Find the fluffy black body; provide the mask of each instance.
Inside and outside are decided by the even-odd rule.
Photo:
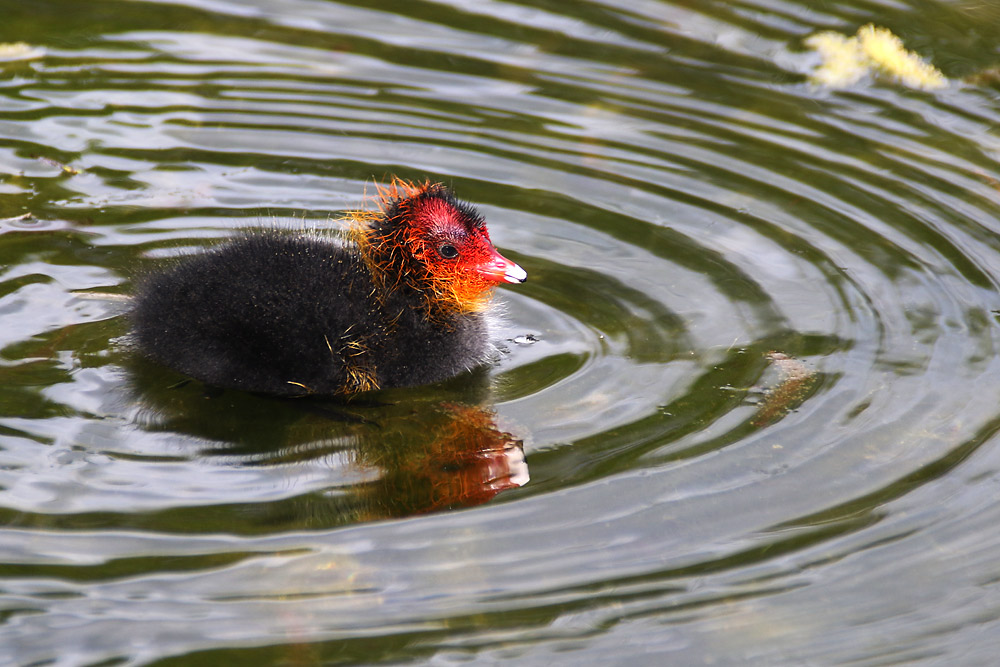
[[[314,236],[265,231],[249,234],[197,256],[184,259],[166,271],[145,279],[138,288],[131,316],[134,340],[141,351],[151,359],[211,385],[279,395],[345,394],[368,389],[416,385],[442,380],[485,361],[490,346],[482,313],[428,313],[425,296],[406,283],[380,292],[357,247]]]

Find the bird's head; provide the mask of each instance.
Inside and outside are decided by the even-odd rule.
[[[458,200],[448,188],[439,184],[416,185],[395,179],[390,185],[379,188],[379,211],[353,213],[353,236],[379,288],[389,291],[404,286],[424,294],[431,312],[479,312],[486,308],[493,288],[500,283],[520,283],[526,280],[526,272],[518,265],[500,255],[491,242],[484,220],[474,207]]]

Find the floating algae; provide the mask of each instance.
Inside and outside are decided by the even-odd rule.
[[[887,29],[868,24],[859,29],[856,36],[850,38],[835,32],[820,32],[806,39],[805,44],[820,54],[822,62],[813,73],[811,79],[815,83],[829,87],[842,87],[854,84],[869,74],[889,79],[913,88],[934,89],[947,85],[947,80],[941,72],[914,53],[906,50],[901,40]]]

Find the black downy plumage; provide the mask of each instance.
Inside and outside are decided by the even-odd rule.
[[[210,385],[287,396],[315,394],[348,394],[372,389],[423,384],[448,378],[487,361],[490,347],[485,317],[493,287],[502,282],[519,283],[527,279],[524,270],[495,251],[481,216],[442,185],[415,185],[399,181],[381,190],[380,211],[353,213],[354,227],[347,243],[313,234],[290,234],[267,229],[248,233],[140,281],[130,315],[135,345],[147,357]]]

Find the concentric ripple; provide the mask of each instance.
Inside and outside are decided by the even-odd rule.
[[[17,664],[386,663],[465,660],[587,664],[822,664],[992,660],[1000,610],[998,545],[1000,236],[999,12],[988,3],[776,2],[321,2],[317,0],[118,1],[75,2],[55,0],[5,9],[11,47],[0,51],[0,511],[0,644]],[[134,357],[122,314],[135,277],[251,225],[340,233],[342,212],[371,205],[365,193],[392,176],[444,182],[483,210],[497,246],[530,273],[527,284],[498,292],[497,363],[439,386],[384,392],[346,401],[284,401],[206,388]],[[852,34],[869,21],[888,27],[950,77],[948,87],[931,93],[872,79],[833,91],[807,81],[816,60],[802,40],[820,29]]]

